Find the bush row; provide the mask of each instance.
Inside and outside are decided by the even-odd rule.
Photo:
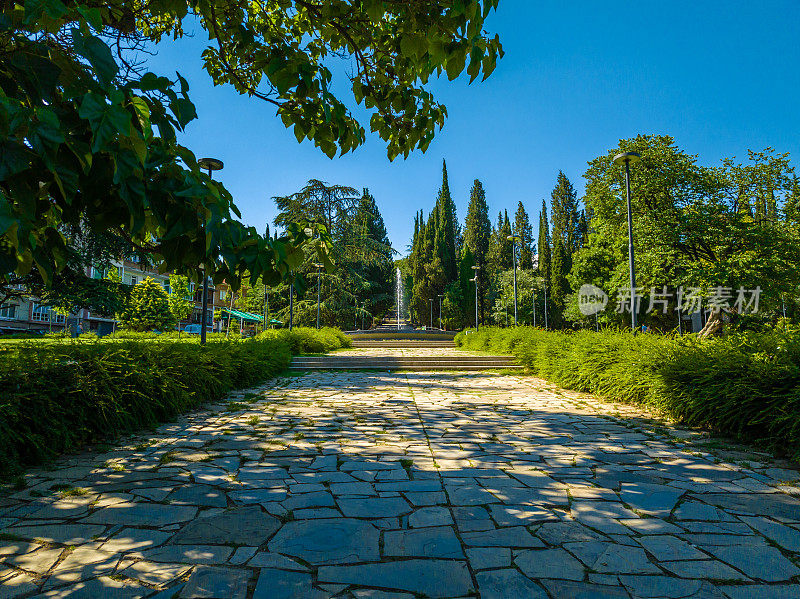
[[[464,348],[513,354],[533,373],[569,389],[588,392],[619,401],[649,405],[688,425],[703,427],[719,433],[764,444],[784,455],[800,459],[800,334],[775,331],[763,333],[732,334],[717,338],[700,340],[695,335],[669,336],[633,333],[618,330],[567,332],[553,332],[521,327],[516,329],[485,329],[459,333],[455,342]]]
[[[237,340],[211,339],[204,347],[191,337],[182,341],[154,342],[145,334],[114,340],[49,342],[44,340],[0,345],[0,476],[5,476],[92,441],[106,439],[169,419],[204,402],[217,400],[233,389],[251,386],[268,379],[287,366],[291,354],[328,351],[349,344],[349,339],[334,330],[296,329],[292,331],[270,331],[256,339]]]

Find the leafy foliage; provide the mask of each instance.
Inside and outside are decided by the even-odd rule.
[[[120,327],[138,332],[171,330],[175,326],[176,317],[171,310],[169,298],[162,286],[152,278],[148,277],[134,286],[126,306],[119,316]]]
[[[156,424],[209,401],[217,400],[233,389],[251,386],[270,378],[287,366],[291,353],[328,351],[350,343],[346,337],[334,331],[294,330],[271,333],[258,339],[226,340],[221,335],[210,335],[207,345],[201,346],[196,339],[171,340],[161,336],[128,332],[115,334],[115,339],[1,343],[0,348],[0,386],[4,391],[0,404],[0,476],[4,476],[92,441],[111,440],[118,435]]]

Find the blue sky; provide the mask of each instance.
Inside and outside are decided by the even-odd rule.
[[[483,181],[493,222],[501,208],[513,212],[522,200],[535,222],[543,198],[548,198],[559,170],[563,170],[581,192],[586,162],[615,146],[618,139],[644,133],[673,135],[680,146],[710,165],[727,156],[745,157],[747,150],[768,147],[791,152],[795,165],[800,154],[800,62],[800,2],[794,0],[675,2],[655,1],[604,3],[582,0],[565,3],[501,0],[500,9],[487,20],[487,30],[500,34],[506,55],[488,81],[467,85],[466,76],[451,83],[444,78],[430,87],[450,111],[447,123],[427,152],[389,162],[381,139],[373,136],[357,152],[330,160],[309,142],[298,144],[291,130],[284,129],[271,104],[241,96],[227,86],[214,87],[202,68],[200,54],[208,42],[199,26],[192,38],[160,44],[148,67],[166,76],[177,70],[188,79],[199,116],[180,139],[199,156],[214,155],[226,163],[219,177],[231,191],[247,223],[261,228],[276,215],[272,197],[297,192],[310,177],[372,191],[384,217],[393,246],[404,254],[413,230],[413,212],[431,209],[440,185],[442,158],[447,160],[451,190],[463,221],[473,179]]]

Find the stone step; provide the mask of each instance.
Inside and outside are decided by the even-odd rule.
[[[298,369],[317,370],[340,369],[421,370],[471,370],[521,368],[508,356],[453,356],[417,357],[329,356],[294,357],[289,368]]]
[[[369,348],[376,347],[399,348],[406,348],[410,349],[419,348],[456,348],[454,342],[445,340],[421,340],[417,341],[413,340],[394,340],[386,339],[384,340],[353,340],[352,346],[356,348]]]

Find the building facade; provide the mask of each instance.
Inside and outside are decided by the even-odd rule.
[[[91,331],[101,336],[116,331],[117,321],[114,315],[107,315],[83,309],[76,313],[67,315],[59,314],[51,308],[40,303],[36,297],[25,295],[21,298],[12,300],[0,306],[0,334],[9,334],[17,332],[61,332],[68,328],[75,334]],[[167,293],[171,293],[168,274],[163,274],[129,259],[114,262],[112,268],[116,269],[121,281],[125,284],[133,286],[147,278],[152,278],[162,285]],[[225,283],[216,286],[209,278],[209,288],[207,326],[210,332],[224,332],[224,318],[214,319],[215,311],[227,307],[230,291]],[[188,319],[177,324],[182,331],[188,325],[202,323],[202,285],[189,282],[194,306],[192,313]],[[86,275],[96,279],[104,278],[109,273],[92,268]]]

